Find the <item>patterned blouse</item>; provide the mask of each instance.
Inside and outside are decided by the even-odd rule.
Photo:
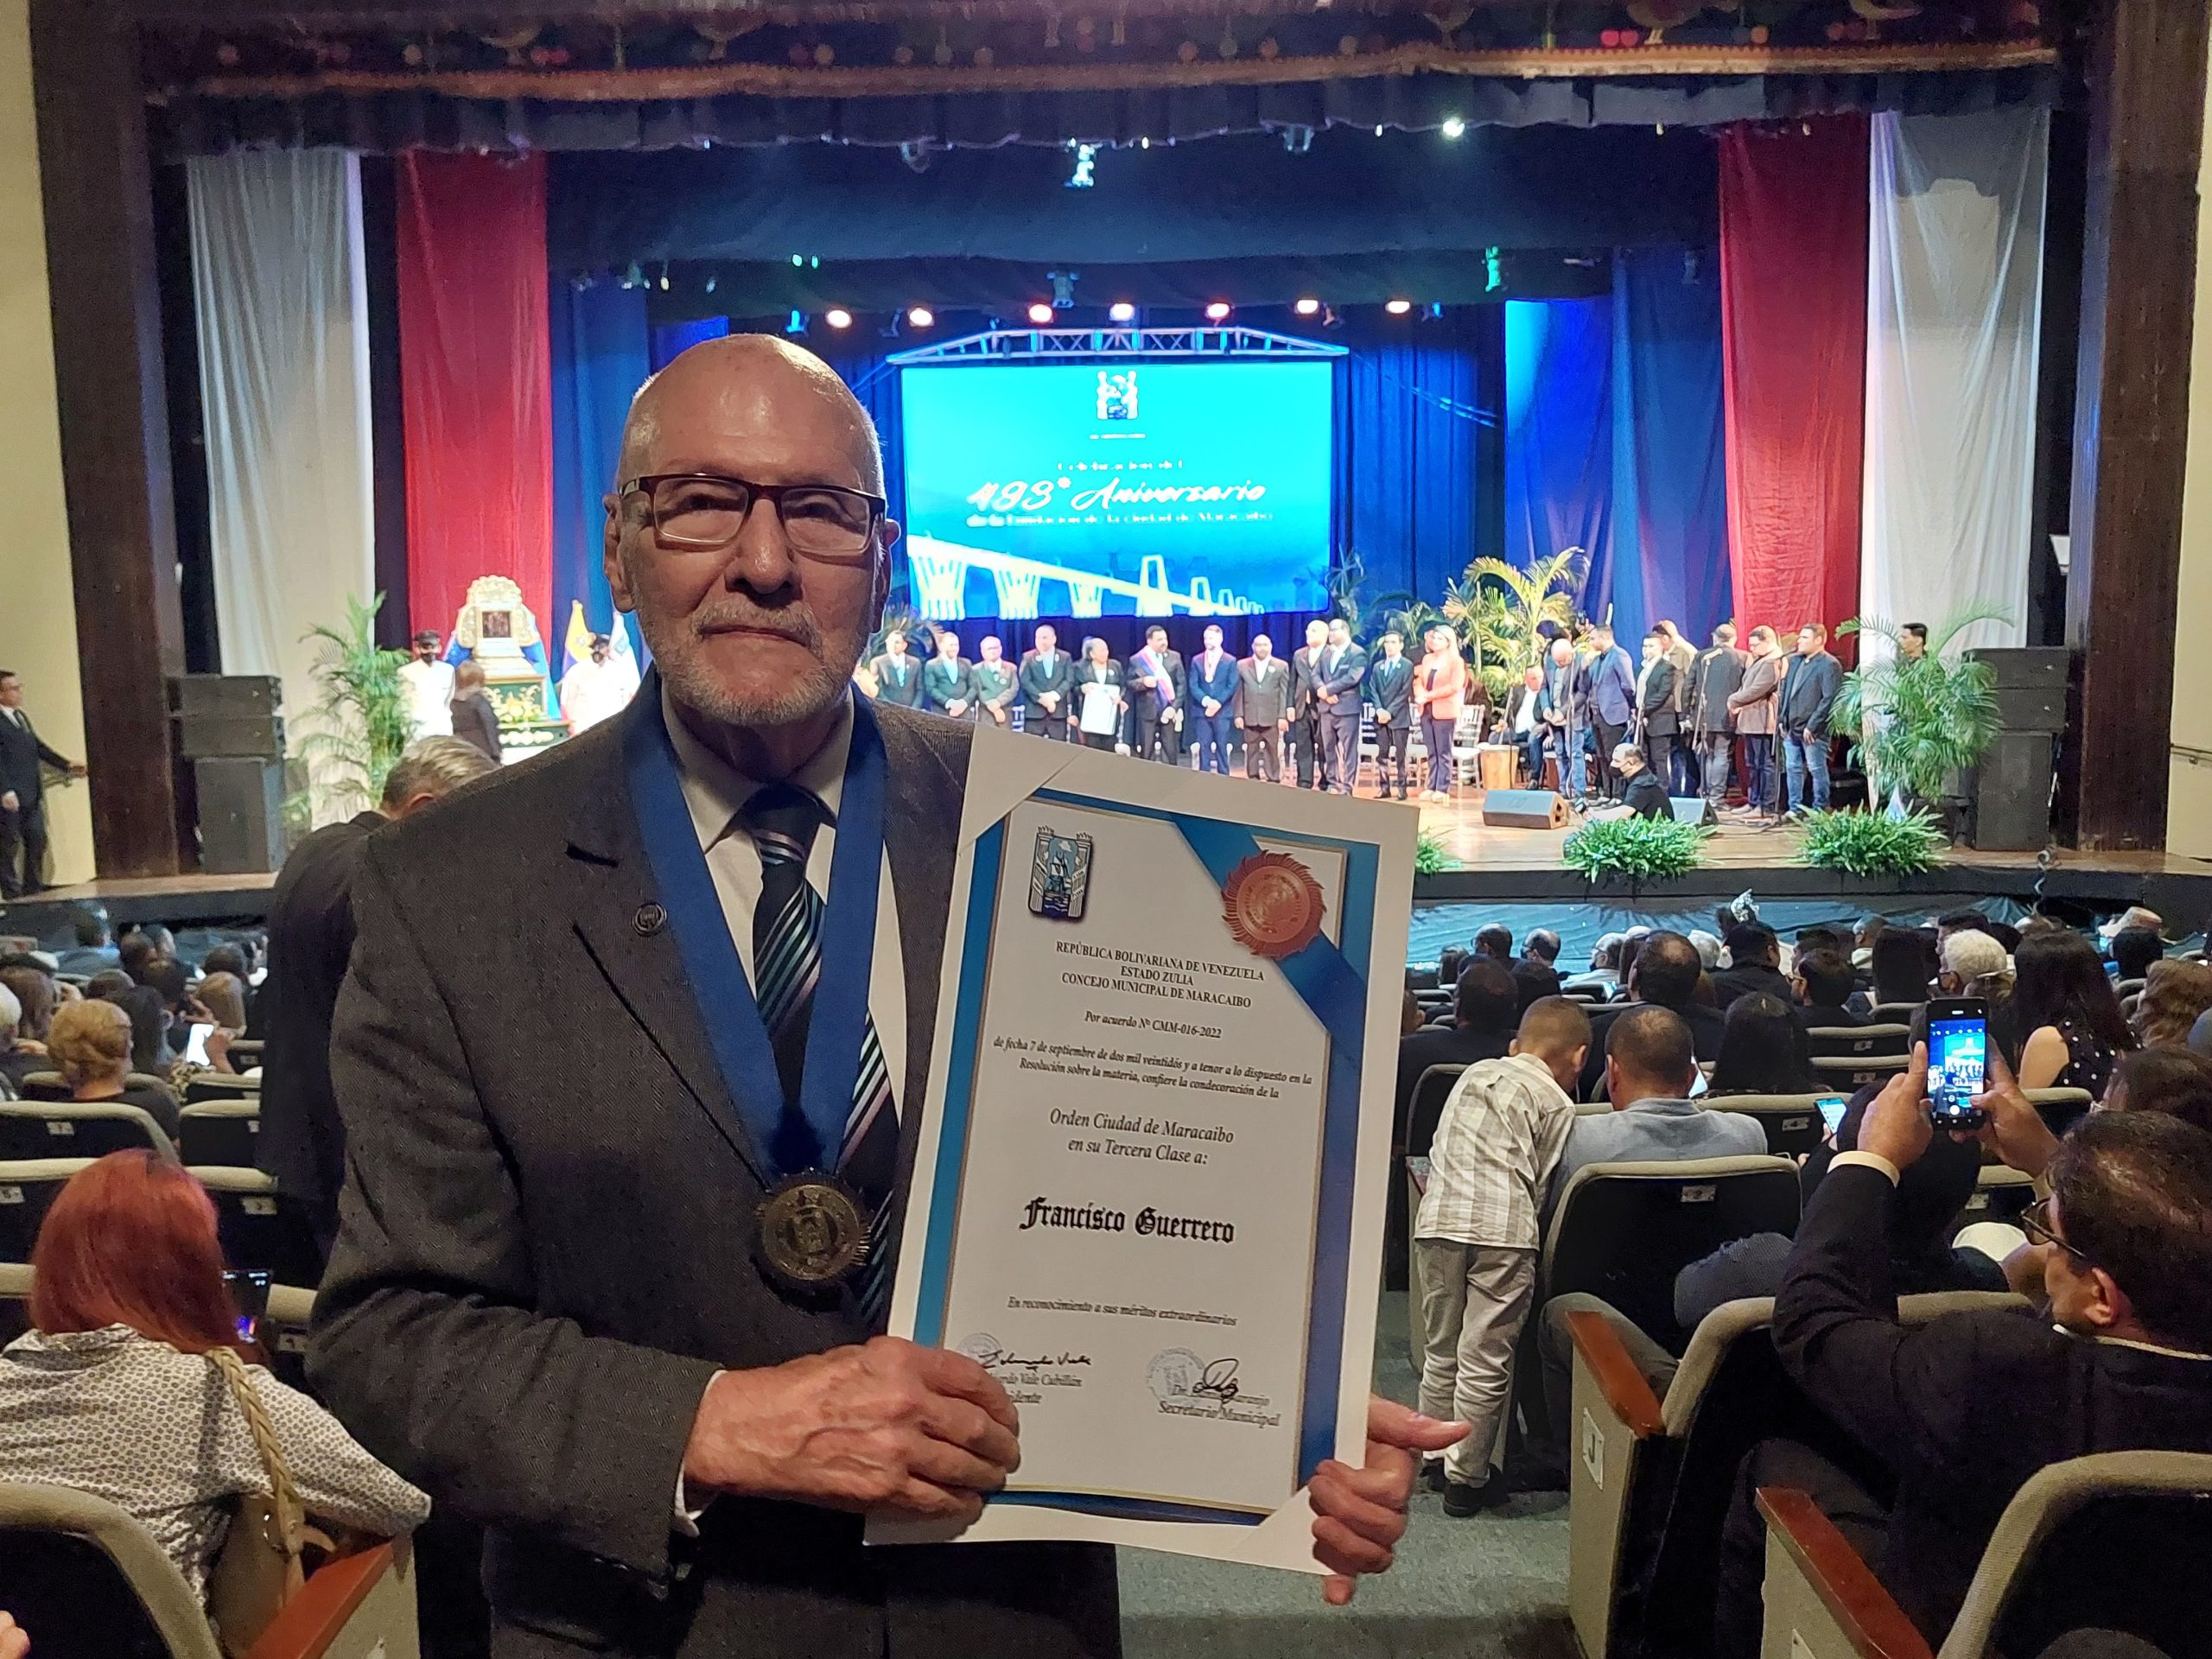
[[[267,1490],[266,1476],[242,1414],[213,1364],[118,1325],[92,1332],[48,1336],[33,1331],[0,1351],[0,1480],[62,1486],[112,1503],[144,1526],[200,1597],[228,1522],[227,1500],[242,1491]],[[321,1406],[255,1365],[247,1370],[268,1411],[308,1515],[385,1536],[410,1531],[429,1514],[429,1498],[370,1456]]]

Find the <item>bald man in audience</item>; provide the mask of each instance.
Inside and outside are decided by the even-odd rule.
[[[1692,1096],[1698,1072],[1691,1032],[1680,1015],[1662,1007],[1645,1005],[1630,1007],[1614,1019],[1605,1036],[1605,1090],[1611,1112],[1577,1117],[1552,1184],[1554,1204],[1578,1170],[1593,1164],[1701,1159],[1764,1154],[1766,1136],[1759,1122],[1747,1115],[1705,1109]]]

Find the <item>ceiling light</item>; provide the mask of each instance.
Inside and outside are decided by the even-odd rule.
[[[1294,308],[1297,315],[1308,317],[1317,315],[1321,308],[1321,302],[1316,298],[1306,297],[1297,300]]]
[[[1226,302],[1216,301],[1206,305],[1205,315],[1208,321],[1217,323],[1225,321],[1231,315],[1231,308]]]
[[[1408,315],[1412,310],[1412,302],[1403,298],[1395,298],[1387,302],[1384,308],[1389,315],[1401,316]]]
[[[932,327],[936,321],[933,312],[926,307],[918,305],[911,308],[906,315],[906,321],[911,327],[919,329]]]
[[[1041,301],[1031,304],[1027,308],[1027,318],[1034,325],[1044,326],[1052,323],[1054,315],[1052,306]]]
[[[1127,324],[1134,322],[1136,316],[1136,308],[1134,303],[1124,301],[1114,302],[1109,308],[1109,320],[1116,324]]]
[[[823,321],[830,328],[842,330],[851,327],[854,320],[851,313],[845,308],[834,307],[826,310],[823,315]]]
[[[1463,137],[1466,130],[1466,124],[1462,118],[1455,114],[1446,118],[1440,125],[1440,133],[1446,140],[1456,140]]]

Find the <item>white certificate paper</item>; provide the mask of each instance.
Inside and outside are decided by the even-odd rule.
[[[1363,1459],[1416,817],[1402,809],[1141,763],[1076,747],[982,734],[970,760],[928,1097],[893,1294],[892,1332],[968,1353],[994,1371],[1020,1409],[1023,1465],[964,1539],[1087,1539],[1316,1572],[1304,1485],[1319,1460]],[[937,1528],[874,1526],[876,1542],[944,1538]]]

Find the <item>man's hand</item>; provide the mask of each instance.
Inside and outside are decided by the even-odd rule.
[[[18,796],[12,791],[0,791],[0,810],[14,811],[18,810],[19,806]]]
[[[0,1659],[25,1659],[31,1650],[28,1636],[16,1624],[11,1615],[0,1611]]]
[[[897,1517],[974,1521],[981,1512],[982,1495],[998,1491],[1020,1462],[1017,1413],[997,1380],[967,1357],[880,1336],[861,1346],[847,1346],[772,1367],[723,1372],[707,1388],[687,1446],[683,1472],[690,1488],[808,1503],[837,1510]]]
[[[1388,724],[1390,719],[1389,710],[1378,706],[1376,710],[1375,716],[1376,722],[1380,725]]]
[[[1984,1122],[1973,1133],[1982,1146],[2009,1166],[2034,1177],[2041,1175],[2056,1155],[2061,1142],[2022,1091],[2002,1053],[1993,1045],[1987,1047],[1986,1058],[1986,1092],[1974,1097],[1974,1105],[1984,1114]]]
[[[81,780],[88,778],[88,768],[84,763],[71,763],[66,769],[67,776],[73,780]]]
[[[1324,1586],[1324,1599],[1331,1605],[1346,1605],[1353,1597],[1356,1576],[1386,1571],[1393,1562],[1395,1546],[1405,1530],[1407,1509],[1421,1453],[1442,1452],[1471,1433],[1468,1423],[1439,1421],[1378,1395],[1370,1401],[1365,1466],[1356,1471],[1332,1459],[1320,1464],[1309,1484],[1308,1494],[1317,1516],[1313,1527],[1316,1558],[1332,1571]]]
[[[1858,1135],[1858,1149],[1884,1158],[1901,1171],[1917,1160],[1932,1140],[1933,1132],[1926,1105],[1927,1050],[1925,1043],[1917,1043],[1907,1070],[1889,1080],[1866,1111]]]

